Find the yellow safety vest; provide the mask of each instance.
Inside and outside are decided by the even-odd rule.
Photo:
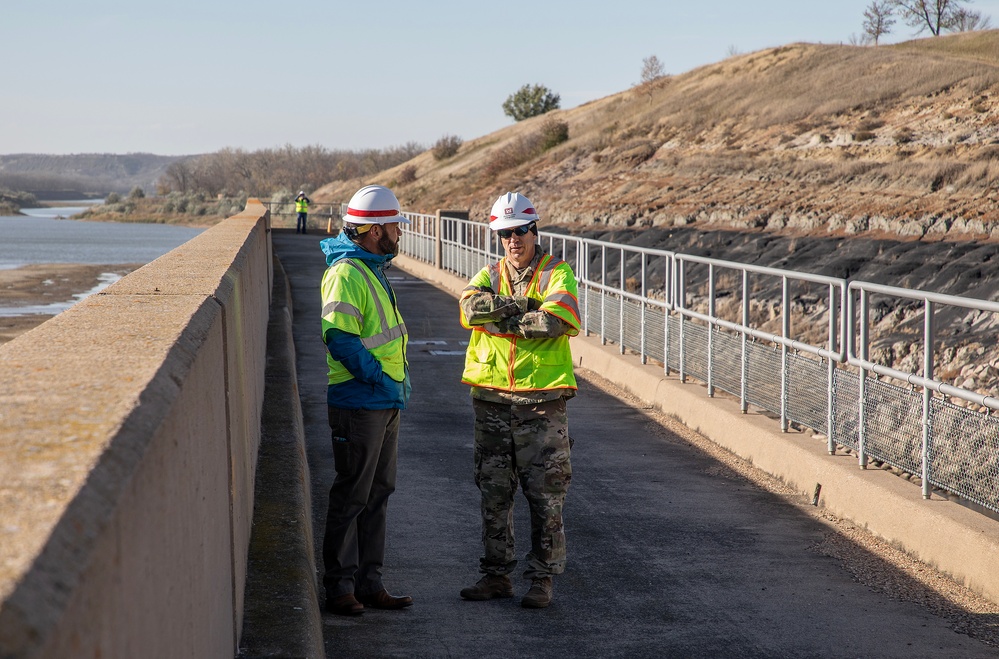
[[[296,199],[296,213],[303,213],[307,212],[308,208],[308,202],[304,198],[300,199]]]
[[[385,373],[398,382],[404,381],[406,372],[406,350],[408,342],[407,328],[390,294],[367,265],[360,260],[345,258],[331,265],[322,281],[322,299],[327,301],[322,312],[322,331],[324,337],[328,329],[333,328],[360,336],[362,343],[380,363]],[[327,352],[328,384],[337,384],[354,378],[344,366]],[[332,293],[335,289],[337,293],[335,300]]]
[[[529,284],[526,295],[541,302],[540,310],[557,316],[571,327],[570,332],[555,338],[528,339],[504,333],[493,323],[480,326],[470,326],[462,312],[460,321],[465,328],[472,329],[462,378],[462,382],[469,385],[514,392],[577,388],[573,372],[569,338],[578,334],[580,326],[577,296],[577,282],[568,264],[545,253]],[[504,259],[483,269],[470,281],[465,296],[487,287],[500,295],[512,295],[513,291]]]

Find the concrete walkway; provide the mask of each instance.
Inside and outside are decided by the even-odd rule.
[[[254,615],[249,601],[242,656],[317,656],[318,625],[327,657],[512,657],[994,657],[997,651],[949,628],[946,621],[911,603],[894,601],[859,584],[835,560],[810,549],[828,535],[829,528],[744,481],[657,424],[642,410],[630,407],[592,384],[582,368],[580,395],[569,403],[574,475],[565,510],[569,567],[555,582],[555,602],[547,610],[525,610],[518,603],[528,585],[518,578],[514,600],[463,602],[457,592],[478,579],[479,535],[478,494],[472,481],[471,408],[466,387],[459,382],[467,333],[459,327],[454,296],[399,269],[390,271],[410,333],[414,399],[402,418],[398,487],[390,502],[385,582],[392,593],[413,595],[415,606],[399,612],[370,611],[355,619],[321,613],[322,588],[292,569],[293,593],[285,603],[275,591],[262,595],[255,585],[269,580],[258,575],[248,581],[248,598],[263,597],[280,605]],[[301,426],[311,483],[314,557],[319,557],[328,491],[334,471],[326,416],[324,347],[319,336],[319,283],[325,264],[317,242],[324,237],[274,230],[274,249],[290,281]],[[521,560],[530,543],[525,501],[518,494],[518,553]],[[304,531],[293,510],[286,510],[285,532]],[[263,553],[255,537],[268,537],[270,550],[281,543],[254,524],[255,552]],[[272,495],[258,484],[258,509]],[[280,560],[300,566],[301,558]],[[286,541],[294,546],[301,534]]]

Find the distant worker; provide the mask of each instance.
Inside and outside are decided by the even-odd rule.
[[[306,234],[308,208],[310,200],[303,191],[300,190],[295,200],[296,211],[297,215],[296,233]]]
[[[474,418],[474,480],[481,494],[482,541],[485,547],[479,570],[485,575],[473,586],[460,591],[461,598],[472,600],[513,597],[514,591],[509,575],[516,566],[513,521],[514,498],[519,482],[530,507],[531,547],[524,576],[533,583],[520,603],[527,608],[546,608],[553,599],[552,577],[564,572],[566,555],[562,510],[571,477],[570,450],[566,401],[577,393],[568,337],[577,335],[580,327],[576,278],[568,264],[546,253],[538,242],[538,217],[531,201],[519,193],[506,193],[492,207],[489,227],[500,236],[506,257],[480,270],[463,291],[459,302],[461,324],[471,332],[462,381],[470,385]]]
[[[340,235],[320,241],[328,266],[321,281],[323,338],[327,348],[328,379],[327,400],[336,475],[330,490],[323,549],[326,610],[339,615],[359,615],[366,608],[401,609],[414,603],[410,596],[390,596],[381,581],[386,539],[386,515],[388,499],[395,489],[400,411],[405,408],[411,391],[407,357],[408,333],[397,306],[397,299],[385,273],[398,250],[401,223],[408,223],[394,194],[388,188],[373,185],[362,188],[351,198]]]

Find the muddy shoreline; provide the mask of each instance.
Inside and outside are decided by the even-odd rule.
[[[143,264],[31,264],[13,269],[0,270],[0,309],[32,307],[73,301],[99,285],[101,275],[107,273],[123,276],[139,268]],[[0,345],[10,341],[53,317],[54,314],[32,314],[12,316],[0,316]]]

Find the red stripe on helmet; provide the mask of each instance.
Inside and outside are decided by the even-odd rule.
[[[397,210],[380,210],[372,211],[355,209],[348,207],[347,214],[358,217],[386,217],[398,215],[400,214]]]
[[[536,212],[534,208],[530,207],[528,208],[523,210],[522,213],[532,215],[536,215]]]

